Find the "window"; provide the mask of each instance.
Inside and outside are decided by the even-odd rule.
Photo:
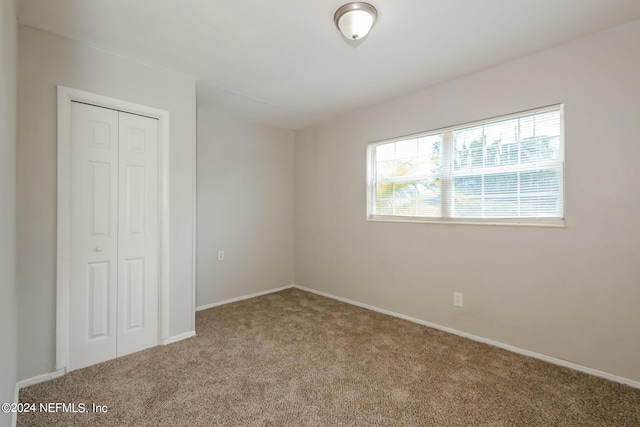
[[[370,144],[367,152],[368,188],[368,219],[376,220],[540,225],[559,226],[564,225],[564,178],[563,106],[557,105],[526,112]]]

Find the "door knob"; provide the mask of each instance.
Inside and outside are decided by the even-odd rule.
[[[102,252],[103,250],[103,248],[98,246],[98,247],[95,248],[95,251],[98,252]]]

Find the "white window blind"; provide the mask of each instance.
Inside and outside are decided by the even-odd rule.
[[[370,144],[368,148],[368,219],[506,223],[562,225],[564,214],[564,159],[562,106],[558,105],[508,116],[447,128],[412,136]]]

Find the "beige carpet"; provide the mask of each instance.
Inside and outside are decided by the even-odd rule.
[[[586,375],[418,325],[291,288],[280,292],[211,309],[197,313],[197,337],[167,346],[158,347],[71,373],[55,380],[25,388],[19,394],[22,403],[84,403],[90,410],[92,403],[109,406],[106,414],[33,413],[18,415],[18,426],[201,426],[216,425],[239,426],[565,426],[640,426],[640,390]]]

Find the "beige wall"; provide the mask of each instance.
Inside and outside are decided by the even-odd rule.
[[[198,185],[197,294],[197,306],[204,306],[225,300],[292,284],[293,266],[293,132],[260,125],[216,109],[198,108],[197,135],[198,142],[197,179]],[[225,250],[225,261],[217,261],[218,250]]]
[[[18,378],[22,379],[53,371],[55,360],[56,194],[57,118],[56,85],[63,85],[168,111],[170,115],[170,247],[171,254],[170,277],[170,336],[193,331],[193,254],[194,159],[195,83],[193,78],[164,69],[156,68],[41,31],[21,26],[19,35],[18,160],[18,258],[17,263],[18,285],[18,353],[19,359]]]
[[[596,369],[640,382],[640,199],[637,184],[640,180],[640,20],[629,24],[338,118],[295,133],[295,283],[301,285]],[[365,146],[369,142],[553,104],[565,103],[566,131],[566,229],[365,222]],[[455,308],[452,304],[452,291],[464,292],[465,308]]]
[[[16,150],[16,78],[17,56],[17,24],[15,0],[0,0],[0,201],[0,336],[2,340],[0,347],[0,403],[13,402],[17,371],[16,349],[17,345],[16,276],[15,272],[16,244],[16,204],[15,200]],[[0,425],[10,425],[11,414],[0,413]]]

